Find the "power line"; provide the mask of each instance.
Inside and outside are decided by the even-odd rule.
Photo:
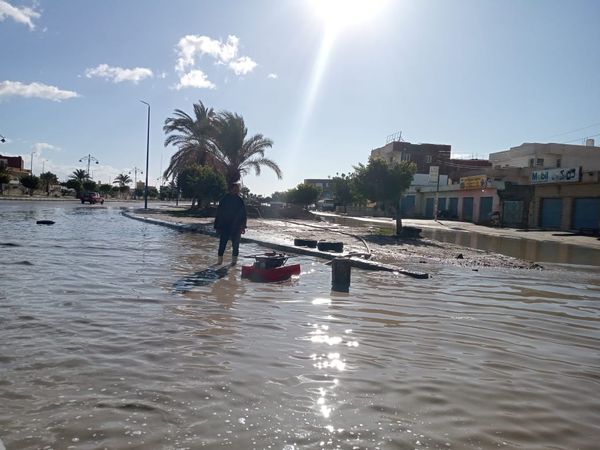
[[[550,136],[549,136],[543,140],[549,139],[555,137],[561,136],[573,133],[579,131],[594,127],[600,125],[600,122],[599,122],[591,125],[576,129],[561,133]]]
[[[600,136],[600,133],[596,134],[583,137],[578,138],[571,141],[568,141],[562,143],[565,144],[582,141],[584,139]]]

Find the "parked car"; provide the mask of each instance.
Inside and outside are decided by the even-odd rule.
[[[94,204],[98,203],[103,204],[105,199],[99,193],[95,192],[88,192],[81,195],[81,203],[84,204],[85,202],[89,202],[90,204]]]
[[[317,202],[317,209],[323,211],[335,211],[335,204],[333,199],[322,199]]]

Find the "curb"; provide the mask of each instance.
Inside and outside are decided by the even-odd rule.
[[[420,279],[426,279],[430,277],[428,273],[410,271],[396,266],[369,261],[354,257],[350,257],[346,254],[334,253],[316,250],[304,247],[298,247],[291,245],[281,244],[254,238],[242,237],[240,242],[247,243],[254,243],[271,249],[331,260],[338,258],[346,258],[350,259],[352,266],[367,270],[374,270],[391,272],[395,272],[415,278]],[[180,222],[173,222],[141,216],[127,211],[121,211],[124,216],[132,219],[148,223],[167,227],[184,232],[188,232],[197,233],[214,237],[218,236],[216,232],[210,226],[199,224],[184,224]]]

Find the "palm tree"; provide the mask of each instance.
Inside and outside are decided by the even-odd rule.
[[[70,175],[70,179],[72,179],[80,182],[81,183],[87,179],[89,178],[89,176],[86,171],[87,170],[81,169],[77,169]]]
[[[123,194],[129,190],[129,186],[126,185],[132,181],[131,177],[127,174],[122,173],[117,176],[113,182],[114,184],[118,184],[119,186],[119,190],[120,194]]]
[[[47,194],[48,197],[49,195],[50,187],[58,183],[58,179],[56,175],[49,171],[44,173],[40,174],[40,178],[42,185],[44,188]]]
[[[221,167],[228,182],[231,183],[240,180],[241,176],[246,174],[253,169],[256,175],[260,175],[262,166],[272,169],[280,180],[283,176],[280,168],[273,160],[264,157],[265,150],[273,146],[273,141],[260,134],[247,138],[248,131],[245,125],[243,117],[237,114],[225,111],[218,114],[214,126],[214,135],[212,139],[214,146],[211,150],[216,159],[216,165]]]
[[[171,158],[170,164],[164,173],[164,178],[176,177],[181,170],[192,165],[213,165],[211,148],[213,147],[211,138],[214,130],[214,123],[216,115],[212,108],[206,108],[200,100],[198,103],[193,105],[194,113],[194,118],[181,110],[176,109],[173,117],[166,118],[163,131],[168,135],[164,142],[165,147],[172,144],[178,147],[177,151]]]
[[[132,181],[128,174],[126,174],[122,173],[117,176],[113,182],[113,183],[118,184],[119,184],[119,187],[123,187],[125,186]]]

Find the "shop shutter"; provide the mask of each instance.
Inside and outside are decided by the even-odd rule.
[[[490,221],[490,215],[492,211],[493,197],[481,197],[479,205],[479,223],[486,223]]]
[[[464,196],[463,201],[462,220],[465,221],[472,221],[473,219],[473,197],[465,197]]]
[[[600,198],[579,198],[574,200],[574,204],[573,221],[572,228],[578,230],[598,230],[600,227]]]
[[[560,229],[561,218],[562,212],[562,199],[558,198],[542,198],[541,201],[540,226],[547,229]]]
[[[434,198],[428,198],[426,199],[425,218],[430,219],[434,217],[433,213],[434,207]]]

